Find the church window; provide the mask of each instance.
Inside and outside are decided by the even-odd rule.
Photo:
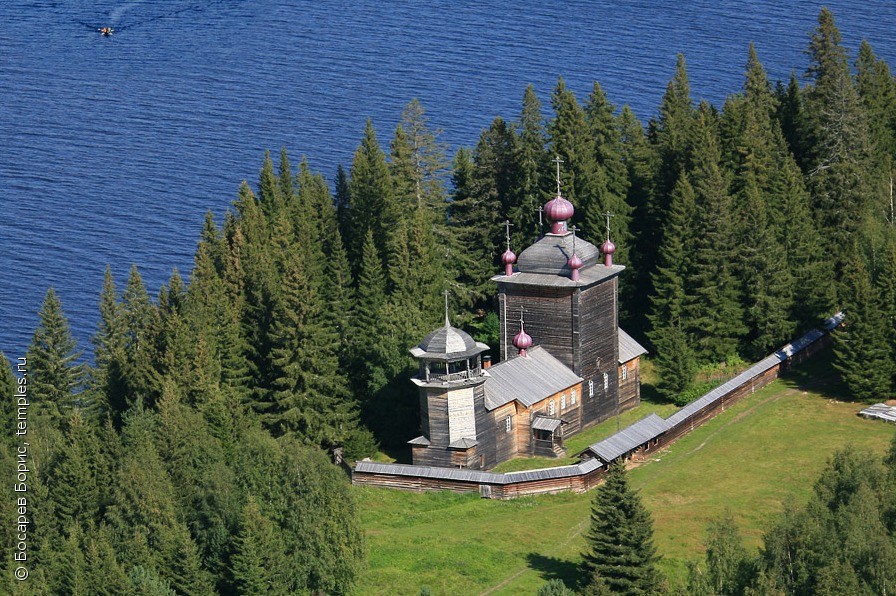
[[[594,384],[593,380],[589,380],[588,384],[589,390],[589,397],[593,398],[594,394]]]
[[[505,419],[505,433],[510,433],[512,428],[512,421],[511,416],[507,416]]]
[[[549,415],[554,417],[555,413],[555,404],[554,400],[550,400],[549,405]]]
[[[623,364],[622,369],[622,380],[626,380],[627,378],[627,364]]]
[[[604,374],[603,372],[604,391],[608,390],[609,384],[609,375],[605,372]]]
[[[560,408],[561,406],[561,412],[566,409],[566,397],[567,396],[563,395],[561,397]]]
[[[570,395],[570,402],[571,406],[576,404],[577,396],[577,391],[576,389],[572,389]]]

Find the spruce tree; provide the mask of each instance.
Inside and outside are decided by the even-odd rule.
[[[595,145],[595,160],[599,173],[598,177],[603,181],[598,187],[600,194],[592,199],[590,212],[585,214],[584,221],[585,228],[595,240],[604,238],[598,231],[603,229],[602,225],[605,221],[603,213],[610,211],[614,216],[610,220],[611,237],[618,248],[613,260],[626,265],[630,264],[629,253],[632,244],[630,230],[632,208],[626,202],[629,186],[628,172],[623,157],[621,134],[614,115],[615,107],[609,101],[599,84],[595,82],[585,106],[586,118]],[[629,283],[627,275],[624,283]]]
[[[607,179],[605,173],[598,167],[597,160],[598,153],[596,140],[591,133],[585,111],[578,102],[573,92],[567,88],[563,79],[559,78],[552,99],[552,105],[555,115],[547,126],[551,153],[563,161],[561,168],[561,192],[576,208],[575,220],[583,224],[588,234],[593,238],[598,236],[598,230],[603,229],[601,203],[607,193]]]
[[[498,222],[502,214],[501,197],[510,195],[515,180],[513,154],[515,143],[513,132],[499,116],[481,135],[470,162],[467,151],[459,151],[455,158],[453,179],[455,190],[450,212],[457,246],[454,256],[458,274],[456,278],[461,288],[461,299],[468,304],[484,304],[493,291],[489,278],[498,271],[499,255],[504,252],[503,231]],[[518,253],[522,245],[515,241],[514,245]]]
[[[160,323],[158,310],[151,302],[136,266],[133,264],[122,297],[122,313],[125,329],[124,349],[126,362],[125,375],[127,392],[125,397],[130,403],[141,398],[145,404],[152,404],[158,396],[160,389],[160,380],[158,371],[159,355],[157,342]]]
[[[75,405],[75,393],[81,386],[84,380],[84,366],[78,362],[81,355],[72,336],[60,302],[53,288],[49,289],[39,312],[40,324],[34,333],[26,355],[29,373],[29,391],[33,396],[32,400],[37,410],[50,416],[58,426]]]
[[[538,238],[543,231],[538,228],[538,218],[536,213],[548,198],[553,187],[550,183],[550,167],[549,156],[546,150],[545,126],[541,103],[530,83],[524,92],[514,148],[514,169],[517,174],[511,193],[512,202],[507,204],[506,217],[512,222],[517,240],[518,246],[528,246]]]
[[[809,48],[810,65],[807,74],[811,83],[807,93],[807,115],[814,146],[810,176],[814,207],[819,228],[833,246],[848,247],[855,241],[869,214],[871,190],[869,185],[871,176],[870,141],[865,111],[850,74],[846,51],[841,44],[841,36],[830,11],[824,7],[819,14],[818,25],[811,38]],[[843,278],[850,264],[844,261],[841,253],[835,255],[834,279]],[[839,287],[841,295],[846,288]]]
[[[592,506],[590,530],[586,536],[588,549],[583,555],[583,567],[587,580],[600,580],[611,592],[630,594],[652,594],[660,591],[662,579],[655,565],[659,559],[653,541],[653,532],[651,515],[643,505],[637,492],[630,488],[623,464],[616,463],[610,466],[605,483],[596,490]]]
[[[745,332],[738,282],[733,273],[733,265],[736,247],[733,234],[731,198],[728,192],[728,180],[720,165],[720,152],[712,115],[707,105],[702,105],[696,127],[692,177],[696,202],[696,236],[693,243],[692,260],[693,274],[688,314],[686,324],[697,339],[695,347],[700,361],[714,362],[736,353],[742,336]]]
[[[873,171],[870,185],[872,194],[872,211],[892,226],[896,224],[896,200],[894,200],[894,178],[896,178],[896,84],[886,62],[876,57],[869,43],[863,39],[856,62],[856,84],[858,93],[866,111],[873,154]]]
[[[690,314],[688,294],[691,279],[694,275],[690,260],[689,249],[695,235],[696,208],[694,191],[685,172],[673,192],[669,215],[659,252],[659,263],[653,275],[654,293],[651,297],[652,309],[649,316],[652,329],[648,336],[655,347],[657,364],[661,379],[658,387],[664,395],[673,399],[690,384],[696,365],[692,346],[693,338],[687,334],[686,322]]]
[[[276,435],[291,434],[306,442],[322,446],[338,446],[355,425],[353,408],[339,367],[337,337],[327,326],[317,290],[297,258],[288,264],[282,280],[281,296],[275,307],[271,333],[271,353],[272,403],[265,413],[264,419]]]
[[[854,249],[850,254],[850,265],[844,284],[846,298],[844,308],[846,315],[845,326],[834,333],[834,367],[839,371],[851,394],[863,401],[874,401],[891,393],[893,368],[892,351],[887,335],[886,322],[877,294],[872,284],[871,274],[862,256]]]
[[[285,595],[289,593],[287,582],[283,575],[286,559],[284,548],[278,529],[260,510],[254,499],[250,496],[243,510],[239,532],[234,543],[234,553],[231,559],[231,574],[234,588],[239,594],[254,595]]]
[[[354,156],[350,174],[349,188],[350,198],[349,233],[346,237],[346,246],[355,272],[359,270],[362,253],[362,245],[368,231],[372,232],[381,259],[386,260],[390,231],[398,216],[391,177],[385,155],[378,143],[372,122],[368,118],[362,140]]]

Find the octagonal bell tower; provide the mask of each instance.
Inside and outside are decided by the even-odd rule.
[[[446,312],[445,325],[429,334],[409,352],[419,361],[419,371],[412,381],[419,389],[422,435],[410,441],[413,464],[479,469],[481,461],[476,452],[477,440],[476,411],[482,409],[486,376],[483,371],[481,353],[490,349],[487,345],[476,341],[464,331],[451,326]]]

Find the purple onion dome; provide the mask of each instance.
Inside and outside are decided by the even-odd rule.
[[[502,263],[506,265],[513,264],[516,262],[517,257],[514,252],[509,249],[502,254],[501,260],[502,258]]]
[[[608,239],[603,244],[601,247],[601,252],[604,254],[608,254],[612,255],[616,251],[616,247],[614,243]]]
[[[532,346],[533,342],[532,338],[522,329],[521,329],[519,333],[514,336],[513,340],[513,344],[517,349],[521,350],[525,350]]]
[[[546,203],[543,209],[547,217],[552,221],[565,221],[571,219],[574,214],[574,208],[572,204],[560,195],[559,195]]]
[[[568,260],[568,264],[569,268],[574,270],[579,269],[583,266],[583,261],[578,255],[574,253]]]

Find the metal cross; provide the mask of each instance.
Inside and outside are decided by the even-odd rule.
[[[581,229],[574,225],[569,228],[569,229],[573,234],[573,239],[572,250],[573,254],[575,254],[576,234],[576,232],[580,230]]]
[[[448,299],[449,295],[449,291],[447,288],[444,292],[445,298],[445,323],[446,327],[450,326],[449,317],[449,304]]]
[[[609,210],[603,214],[606,218],[606,236],[608,241],[610,238],[610,218],[616,215],[612,214]]]
[[[521,331],[523,330],[524,320],[524,310],[523,306],[520,306],[520,327]]]
[[[510,248],[510,227],[514,225],[508,220],[505,220],[504,224],[506,233],[506,239],[507,249],[509,252]]]
[[[559,197],[561,193],[560,188],[561,183],[560,176],[560,164],[565,162],[560,158],[558,154],[552,161],[556,164],[556,174],[557,190],[557,194]]]

